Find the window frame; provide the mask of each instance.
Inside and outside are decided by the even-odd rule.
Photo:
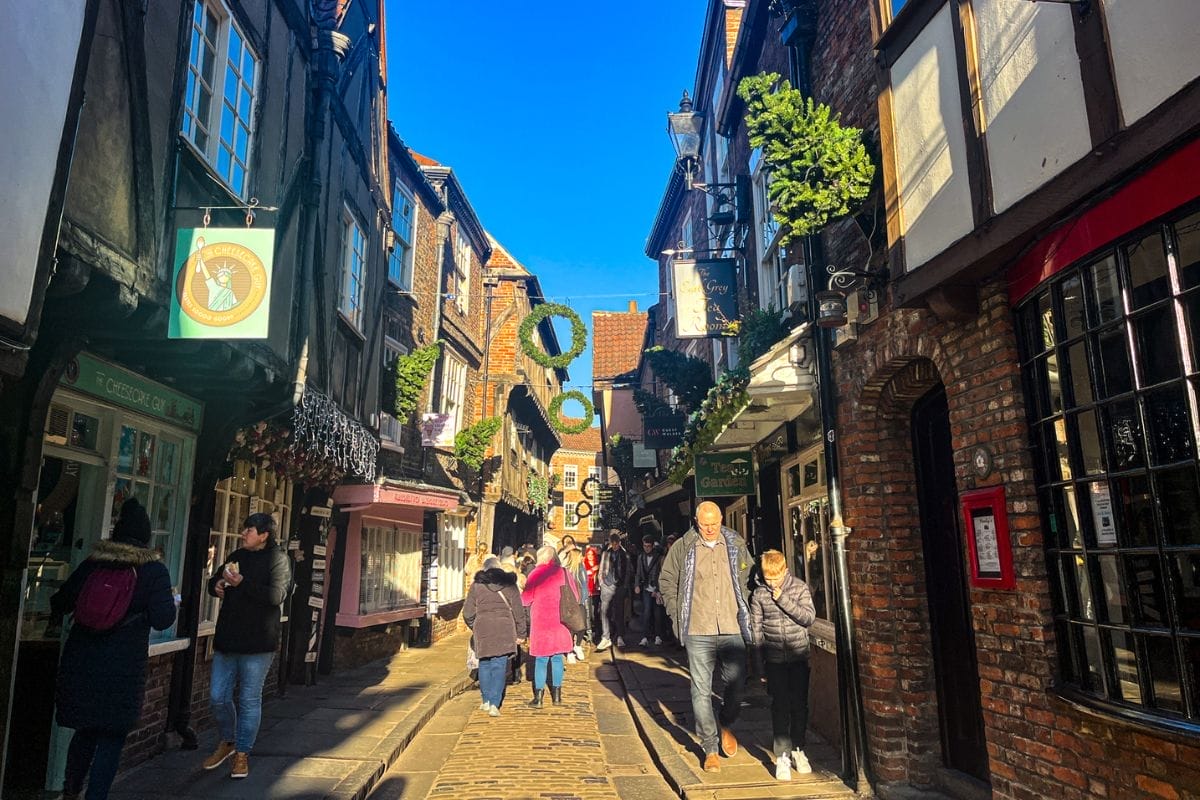
[[[255,142],[255,127],[260,96],[260,85],[263,60],[251,45],[241,25],[236,21],[230,8],[220,0],[196,0],[193,8],[190,31],[180,134],[211,168],[220,180],[238,197],[244,199],[250,195],[251,160]],[[197,35],[209,42],[207,34],[199,29],[197,16],[207,13],[216,23],[216,41],[212,42],[213,74],[211,81],[204,80],[202,66],[192,60],[200,51]],[[239,84],[235,102],[231,105],[226,97],[230,67]],[[230,60],[232,38],[235,33],[242,52],[241,64],[233,65]],[[202,82],[209,92],[207,113],[202,116],[197,85]],[[233,139],[226,148],[223,139],[227,112],[232,112]],[[246,69],[245,57],[248,53],[253,67],[253,77],[248,88],[243,80]],[[237,137],[243,128],[245,132],[244,159],[238,154]],[[246,91],[248,110],[244,118],[240,110],[243,87]],[[242,169],[240,186],[235,185],[235,167]],[[221,166],[223,152],[228,153],[229,161],[225,170]],[[203,141],[197,141],[197,131],[203,135]]]
[[[421,607],[422,586],[424,578],[422,560],[423,552],[421,531],[404,528],[394,524],[369,524],[365,519],[360,531],[359,576],[357,616],[363,617]],[[391,588],[384,586],[390,576]],[[382,571],[382,576],[375,575],[374,571]]]
[[[573,501],[564,501],[563,506],[563,526],[564,530],[578,530],[579,517],[576,512],[578,503]]]
[[[474,251],[469,238],[460,226],[456,226],[454,252],[455,282],[454,292],[456,309],[464,315],[468,313],[470,296],[470,275],[472,263],[472,256]]]
[[[394,189],[391,226],[394,236],[393,248],[388,260],[388,281],[405,292],[412,292],[413,267],[416,236],[419,217],[419,209],[414,192],[397,179]],[[405,220],[397,210],[406,202],[411,212],[407,220],[408,236],[407,240],[402,234],[401,227]]]
[[[578,469],[577,465],[571,464],[564,464],[562,477],[564,489],[578,490],[579,486],[578,473]]]
[[[757,261],[755,268],[758,285],[759,307],[764,310],[780,311],[788,306],[787,289],[788,266],[786,249],[781,243],[784,231],[771,215],[769,195],[770,173],[761,159],[761,151],[756,149],[752,157],[751,179],[755,240]]]
[[[466,589],[465,560],[467,525],[467,519],[465,515],[444,512],[438,515],[438,572],[437,589],[439,606],[461,601],[465,599]]]
[[[461,431],[464,422],[468,375],[466,362],[458,357],[447,349],[443,355],[443,368],[440,404],[441,413],[452,416],[452,431],[456,434]]]
[[[391,410],[381,409],[379,430],[381,442],[384,446],[400,447],[403,437],[403,421],[394,416]],[[398,358],[409,353],[409,349],[402,343],[389,335],[388,325],[385,324],[382,352],[385,370],[393,365]],[[399,321],[389,317],[388,322]]]
[[[368,270],[367,255],[369,242],[358,216],[348,204],[344,204],[341,225],[339,289],[337,306],[339,315],[361,336],[363,328],[365,289]],[[354,266],[356,259],[362,268],[356,272]],[[361,242],[361,249],[355,246],[355,242]],[[347,306],[347,299],[354,300]]]

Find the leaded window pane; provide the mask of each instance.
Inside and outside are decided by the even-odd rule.
[[[1092,265],[1090,269],[1091,299],[1089,310],[1091,325],[1096,326],[1120,319],[1122,312],[1122,308],[1116,259],[1111,255]]]
[[[1156,231],[1125,248],[1130,278],[1130,295],[1133,308],[1140,308],[1170,296],[1170,285],[1167,272],[1167,264],[1161,234]]]

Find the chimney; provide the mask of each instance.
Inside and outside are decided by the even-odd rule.
[[[628,313],[637,313],[638,309],[637,300],[630,300],[628,306]]]

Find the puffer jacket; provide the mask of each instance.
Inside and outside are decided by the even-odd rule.
[[[789,574],[784,579],[779,599],[774,599],[769,586],[761,585],[754,590],[750,602],[752,643],[760,672],[764,663],[788,663],[807,660],[809,656],[809,644],[808,627],[815,621],[815,609],[809,588],[805,582]]]
[[[491,658],[517,652],[517,640],[526,638],[528,631],[527,617],[517,585],[517,576],[498,567],[478,572],[468,593],[463,610],[464,620],[473,631],[473,647],[478,658]]]

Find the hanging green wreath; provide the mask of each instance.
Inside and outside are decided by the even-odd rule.
[[[583,322],[575,311],[569,307],[561,304],[544,303],[535,307],[522,321],[519,327],[518,335],[523,353],[536,363],[546,368],[555,369],[565,368],[585,349],[587,342],[587,329]],[[551,356],[533,341],[533,331],[542,321],[551,316],[558,316],[566,319],[571,323],[572,341],[570,350],[557,356]]]
[[[549,421],[552,428],[560,434],[576,434],[584,432],[592,425],[594,418],[594,409],[590,401],[582,391],[572,390],[558,394],[551,402],[548,411]],[[560,415],[563,403],[570,399],[574,399],[580,402],[584,409],[584,416],[576,424],[568,425],[563,422]]]

